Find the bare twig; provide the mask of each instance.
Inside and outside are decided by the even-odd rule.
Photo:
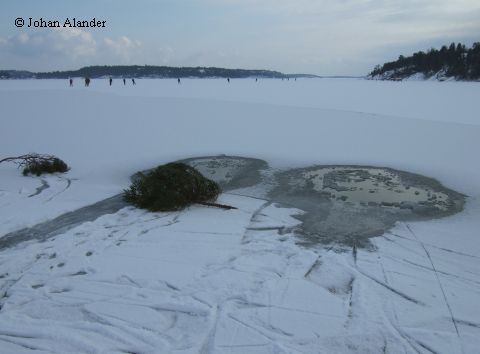
[[[207,202],[195,202],[198,204],[220,208],[229,210],[233,209],[237,209],[237,208],[232,206],[215,203]]]
[[[14,157],[7,157],[0,160],[0,163],[5,162],[12,162],[16,164],[20,167],[21,167],[25,166],[34,161],[51,161],[56,158],[56,157],[52,155],[42,154],[32,153],[28,153],[30,154],[26,154]]]

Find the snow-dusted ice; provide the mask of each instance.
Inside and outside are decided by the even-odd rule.
[[[231,210],[193,206],[180,212],[150,213],[129,206],[60,232],[43,242],[33,240],[0,250],[0,353],[358,353],[478,353],[480,346],[480,169],[477,162],[480,149],[480,121],[477,116],[480,87],[477,83],[393,82],[318,79],[290,80],[233,80],[228,87],[224,80],[183,80],[180,86],[173,80],[137,80],[137,86],[109,85],[107,80],[94,80],[87,90],[78,79],[72,89],[63,81],[0,81],[1,130],[0,147],[1,157],[33,152],[56,154],[73,167],[66,175],[23,177],[14,165],[0,164],[0,236],[37,224],[117,194],[129,185],[129,178],[134,172],[177,159],[222,154],[262,158],[276,168],[301,167],[316,164],[359,164],[400,169],[439,179],[442,184],[468,196],[464,211],[451,217],[419,222],[400,222],[380,237],[371,239],[373,250],[352,250],[332,245],[299,247],[291,230],[300,222],[293,217],[303,211],[284,207],[234,191],[223,193],[218,202],[239,207]]]

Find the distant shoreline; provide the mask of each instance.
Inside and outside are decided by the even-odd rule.
[[[316,78],[321,76],[306,74],[287,74],[276,71],[266,70],[232,69],[213,67],[181,67],[159,66],[144,66],[132,65],[130,66],[90,66],[75,70],[44,72],[34,72],[18,70],[0,70],[0,79],[66,79],[72,77],[88,77],[93,79],[109,77],[116,78],[201,78],[278,78],[282,79],[299,78]]]

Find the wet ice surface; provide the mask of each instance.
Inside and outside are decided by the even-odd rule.
[[[117,195],[112,197],[74,211],[63,214],[55,218],[33,226],[25,228],[5,234],[0,239],[0,249],[8,248],[27,241],[38,241],[42,242],[50,238],[67,231],[74,227],[83,223],[95,220],[101,216],[108,214],[114,213],[128,205],[123,200],[122,195]]]
[[[257,159],[244,157],[220,155],[221,156],[199,157],[190,158],[181,161],[190,165],[198,170],[205,176],[215,181],[221,186],[223,190],[229,190],[253,186],[262,182],[261,171],[267,169],[268,165],[265,161]]]
[[[312,184],[315,191],[329,193],[331,199],[338,199],[363,205],[368,204],[372,205],[393,206],[403,208],[413,208],[417,205],[429,205],[430,207],[439,211],[448,211],[451,207],[447,202],[451,200],[448,195],[442,192],[433,190],[426,186],[411,186],[402,182],[399,174],[387,169],[359,167],[338,166],[336,167],[326,167],[315,169],[312,171],[303,173],[303,177],[307,182]]]
[[[349,246],[368,247],[372,246],[368,239],[382,234],[394,225],[396,221],[419,220],[448,216],[462,210],[464,203],[464,196],[443,186],[432,178],[394,169],[368,166],[316,166],[290,170],[276,171],[272,170],[265,161],[252,158],[229,156],[192,158],[185,161],[198,169],[205,175],[221,184],[224,189],[229,190],[244,187],[234,192],[254,197],[261,198],[303,210],[297,217],[303,223],[295,229],[300,243],[307,245],[334,243]]]

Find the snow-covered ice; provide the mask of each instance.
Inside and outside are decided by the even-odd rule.
[[[0,250],[0,352],[97,353],[477,353],[480,346],[480,199],[480,169],[476,158],[480,149],[480,121],[477,114],[480,87],[477,83],[387,82],[337,79],[281,80],[217,80],[194,80],[137,80],[137,86],[114,85],[111,89],[106,80],[95,80],[87,90],[76,80],[73,90],[63,81],[0,81],[0,105],[2,109],[0,144],[1,157],[33,152],[56,154],[73,167],[67,174],[25,178],[14,165],[0,163],[0,236],[42,222],[117,194],[128,186],[131,173],[180,158],[225,154],[263,158],[275,167],[301,167],[316,164],[358,164],[396,168],[436,178],[446,186],[468,195],[465,211],[447,218],[418,222],[401,222],[383,235],[372,239],[375,250],[348,250],[330,246],[300,247],[289,230],[300,221],[292,217],[302,211],[231,192],[222,194],[218,202],[237,206],[238,211],[193,206],[180,212],[152,213],[128,207],[76,226],[41,242],[33,240]]]

